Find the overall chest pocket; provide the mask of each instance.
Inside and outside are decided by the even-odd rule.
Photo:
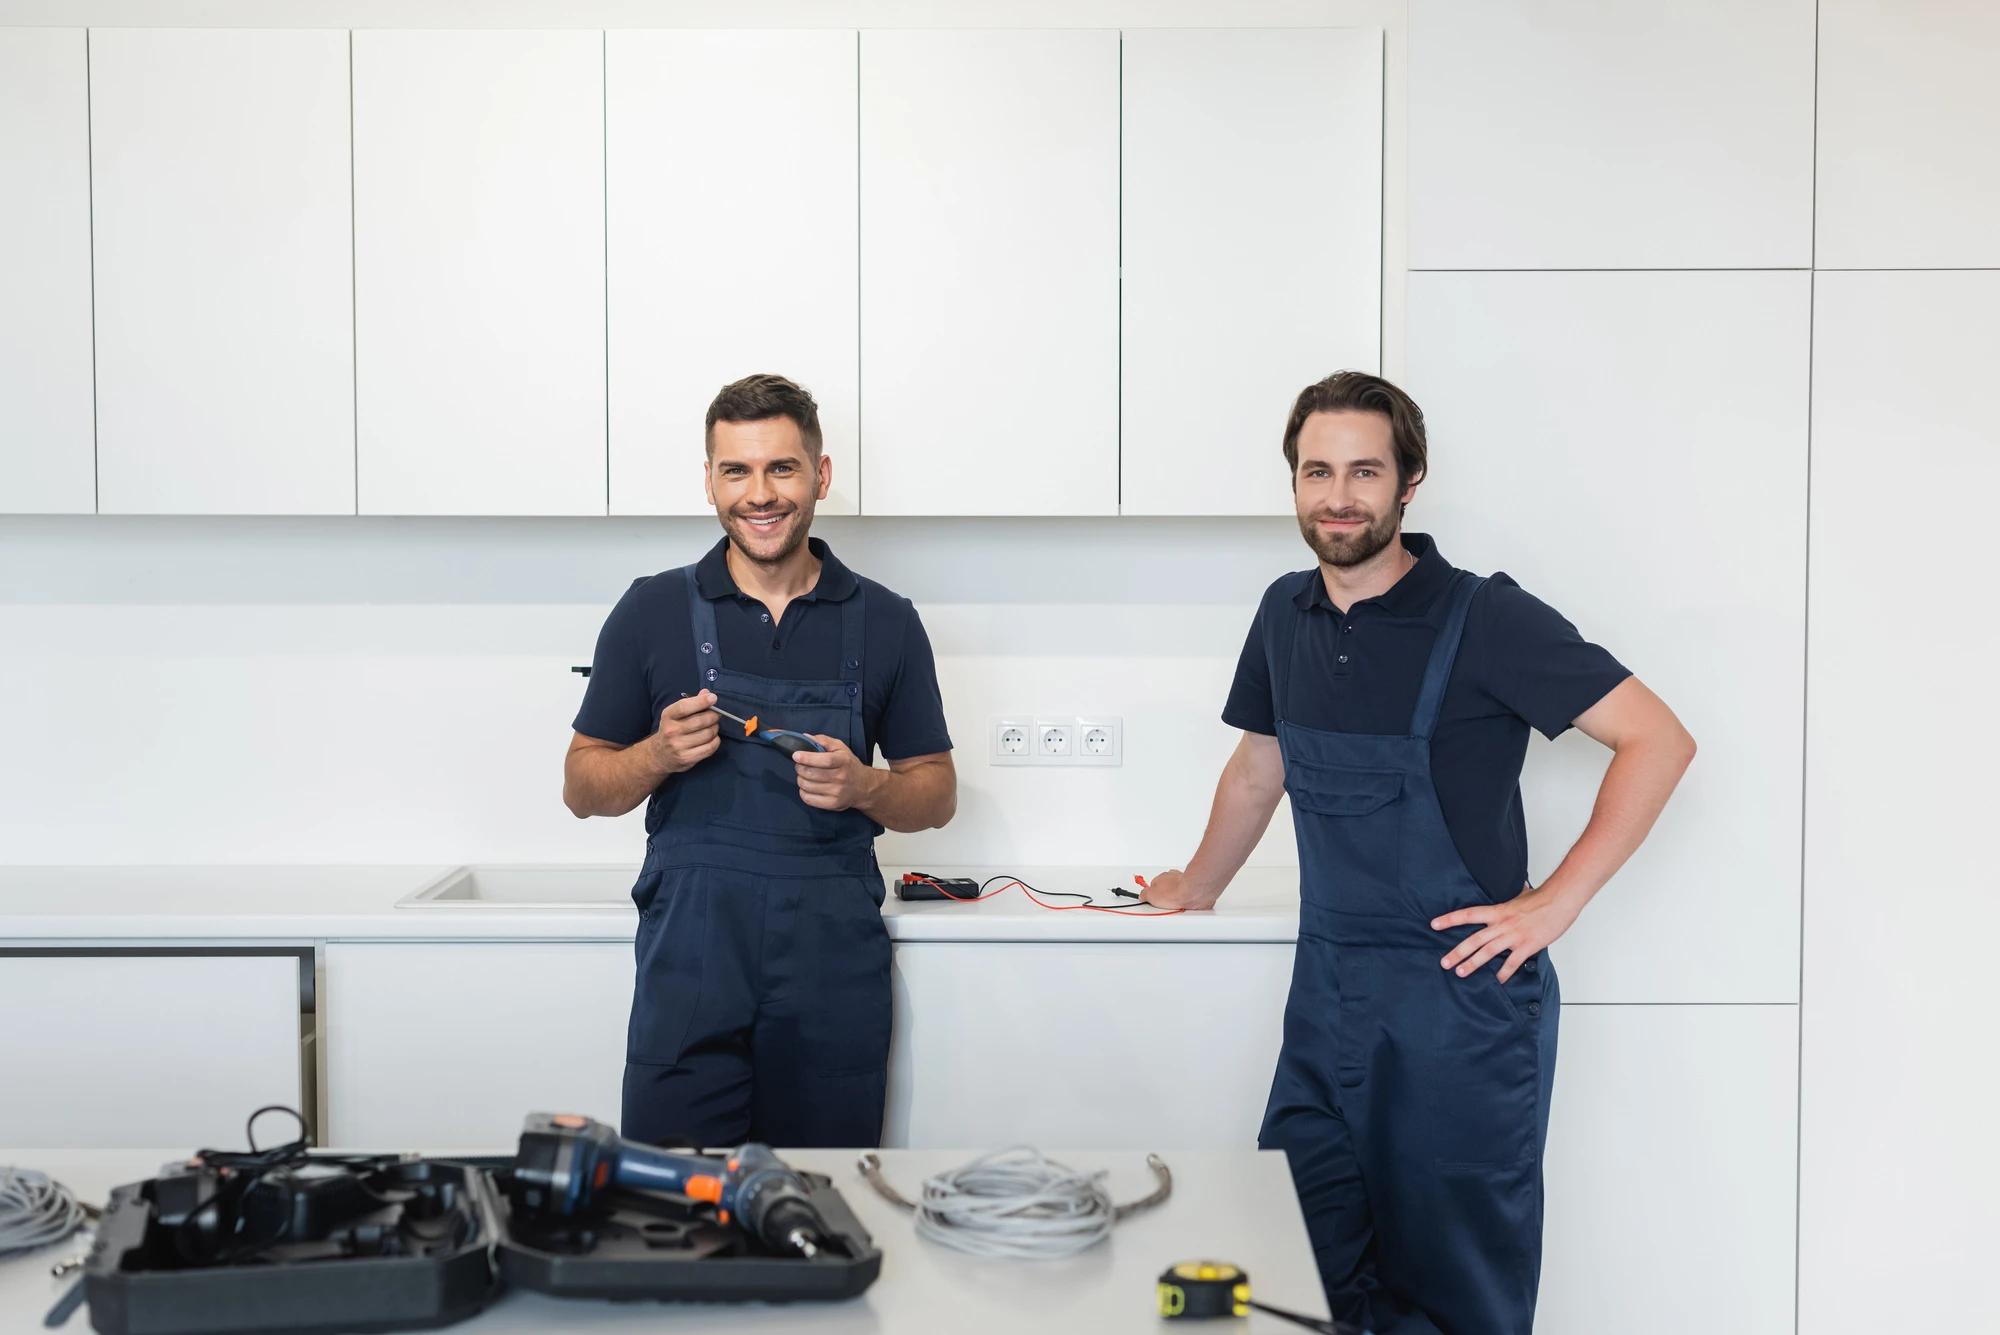
[[[1411,902],[1401,888],[1401,852],[1403,775],[1397,771],[1339,767],[1295,761],[1286,768],[1286,789],[1291,799],[1308,895],[1336,912],[1375,916],[1407,916]]]

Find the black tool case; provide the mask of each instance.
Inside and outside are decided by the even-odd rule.
[[[512,1159],[314,1155],[297,1188],[281,1198],[289,1220],[280,1241],[222,1264],[191,1265],[181,1254],[174,1230],[160,1224],[164,1177],[119,1187],[112,1194],[83,1274],[91,1324],[100,1335],[326,1335],[441,1327],[477,1314],[509,1286],[561,1297],[638,1301],[775,1302],[839,1300],[859,1295],[879,1276],[882,1255],[829,1178],[802,1173],[829,1232],[822,1252],[811,1260],[769,1254],[740,1230],[720,1224],[711,1205],[650,1193],[605,1193],[599,1206],[572,1220],[542,1221],[515,1214],[507,1201]]]
[[[83,1273],[92,1326],[103,1335],[247,1335],[266,1332],[306,1335],[433,1328],[457,1322],[482,1310],[498,1292],[491,1260],[501,1214],[486,1175],[460,1165],[383,1156],[365,1160],[343,1156],[308,1161],[307,1188],[290,1194],[284,1241],[228,1264],[191,1265],[179,1254],[173,1230],[160,1225],[155,1194],[161,1179],[118,1187],[112,1194]]]

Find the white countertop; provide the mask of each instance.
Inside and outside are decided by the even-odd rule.
[[[178,942],[263,944],[345,940],[631,940],[637,915],[629,904],[583,904],[554,908],[471,905],[398,909],[398,901],[452,869],[428,866],[0,866],[0,941],[8,944]],[[899,941],[1291,942],[1297,934],[1297,874],[1294,868],[1245,868],[1215,910],[1166,916],[1041,908],[1017,887],[978,903],[904,902],[890,893],[883,910],[892,938]],[[1133,868],[1009,867],[1041,890],[1090,892],[1099,902],[1112,903],[1111,885],[1132,888]],[[929,873],[983,879],[1003,869],[933,866]],[[891,879],[903,869],[885,868]]]
[[[1247,1270],[1257,1299],[1324,1318],[1327,1313],[1309,1243],[1283,1154],[1252,1151],[1178,1152],[1165,1156],[1176,1181],[1171,1200],[1116,1227],[1109,1241],[1066,1261],[1025,1262],[974,1258],[916,1238],[909,1215],[883,1201],[859,1176],[853,1151],[785,1151],[788,1162],[830,1175],[885,1255],[880,1277],[865,1295],[840,1303],[667,1305],[555,1299],[525,1292],[507,1294],[483,1314],[451,1329],[473,1335],[581,1330],[789,1335],[794,1332],[889,1335],[950,1329],[956,1335],[1028,1331],[1157,1334],[1164,1328],[1155,1305],[1156,1278],[1170,1263],[1196,1259],[1231,1260]],[[147,1178],[186,1151],[130,1150],[0,1151],[0,1162],[47,1171],[88,1200],[101,1203],[115,1184]],[[40,1331],[42,1316],[70,1282],[51,1278],[50,1263],[85,1250],[76,1240],[0,1263],[0,1335]],[[1050,1151],[1051,1156],[1079,1169],[1108,1168],[1113,1199],[1123,1202],[1149,1193],[1153,1181],[1138,1151]],[[881,1151],[890,1184],[911,1196],[923,1177],[972,1158],[970,1151]],[[1275,1335],[1300,1328],[1257,1312],[1245,1321],[1226,1323],[1231,1335]],[[88,1332],[88,1312],[78,1312],[63,1329],[71,1335]]]

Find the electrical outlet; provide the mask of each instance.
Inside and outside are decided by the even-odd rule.
[[[1046,762],[1066,761],[1074,755],[1075,719],[1060,717],[1038,717],[1035,721],[1033,741],[1037,758]]]
[[[1024,765],[1038,763],[1034,746],[1034,721],[1027,717],[996,717],[990,720],[989,733],[989,760],[996,765]]]
[[[1075,722],[1073,763],[1089,765],[1114,766],[1122,764],[1122,720],[1112,716],[1079,716]]]

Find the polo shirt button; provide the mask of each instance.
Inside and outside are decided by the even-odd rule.
[[[1529,973],[1534,973],[1538,971],[1538,959],[1531,957],[1523,965],[1524,970]]]
[[[1349,659],[1347,655],[1343,654],[1338,656],[1337,661],[1342,664],[1348,663]]]
[[[703,642],[700,646],[700,652],[705,655],[713,653],[714,645],[709,642]]]
[[[717,669],[709,668],[706,672],[706,679],[710,681],[715,681],[719,675]]]
[[[1342,629],[1342,634],[1351,633],[1353,628],[1351,624],[1345,624]]]
[[[861,665],[859,660],[850,659],[846,661],[846,668],[849,670],[858,670]]]
[[[849,682],[846,686],[846,693],[851,697],[859,693],[860,688],[857,683]]]
[[[768,612],[760,613],[760,622],[767,623],[770,621],[770,616]]]
[[[1539,1002],[1529,1002],[1526,1008],[1527,1013],[1532,1017],[1539,1016],[1541,1009]]]

